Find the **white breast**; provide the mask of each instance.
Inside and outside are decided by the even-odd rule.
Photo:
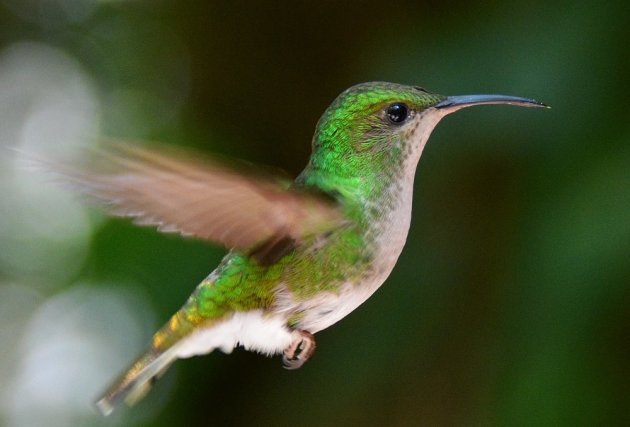
[[[388,277],[396,263],[405,243],[409,228],[411,213],[411,195],[400,200],[401,206],[391,213],[380,233],[376,237],[377,241],[375,257],[369,272],[357,282],[348,282],[342,285],[337,292],[324,292],[312,299],[299,304],[299,310],[304,312],[304,316],[300,322],[299,327],[312,333],[325,329],[343,318],[364,302],[379,288]],[[284,301],[289,306],[296,303],[290,301]],[[289,294],[284,297],[291,299]],[[282,298],[282,291],[278,297]]]

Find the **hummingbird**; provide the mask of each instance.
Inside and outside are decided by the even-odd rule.
[[[98,410],[106,416],[122,403],[134,405],[174,361],[219,350],[228,353],[238,346],[270,356],[280,354],[285,368],[299,369],[315,353],[315,334],[339,321],[363,303],[382,285],[394,267],[406,241],[411,219],[414,174],[421,154],[434,127],[445,116],[466,107],[487,104],[506,104],[528,107],[547,107],[532,99],[501,95],[444,96],[433,94],[420,87],[381,82],[357,84],[341,93],[324,112],[317,124],[312,142],[312,154],[304,170],[293,180],[261,172],[253,167],[244,167],[172,149],[146,148],[123,143],[111,144],[97,155],[97,168],[64,167],[58,172],[88,195],[105,205],[111,214],[132,217],[137,224],[157,226],[161,231],[178,233],[224,245],[229,251],[215,270],[202,280],[182,307],[154,335],[145,352],[122,374],[95,404]]]

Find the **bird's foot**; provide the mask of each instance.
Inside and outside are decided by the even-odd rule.
[[[282,358],[284,367],[291,370],[300,368],[306,361],[308,361],[315,351],[316,345],[314,336],[309,332],[302,330],[295,330],[293,333],[294,338],[291,344],[284,350]]]

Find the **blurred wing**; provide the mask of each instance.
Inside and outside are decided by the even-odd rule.
[[[85,168],[55,167],[65,180],[77,185],[81,190],[107,205],[113,215],[134,217],[137,224],[156,225],[161,231],[176,232],[216,242],[228,247],[251,252],[267,252],[279,246],[291,246],[300,242],[303,238],[330,230],[343,223],[341,213],[337,205],[322,195],[289,189],[290,182],[255,174],[252,170],[242,171],[211,160],[202,162],[196,157],[180,151],[148,149],[117,143],[109,146],[107,151],[99,151],[95,166],[103,172]]]

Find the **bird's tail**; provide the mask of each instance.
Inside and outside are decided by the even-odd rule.
[[[163,374],[175,360],[177,356],[172,348],[164,352],[162,352],[152,347],[142,355],[118,378],[95,404],[100,413],[104,415],[108,415],[118,406],[123,402],[130,406],[133,405],[143,398],[153,385]]]

